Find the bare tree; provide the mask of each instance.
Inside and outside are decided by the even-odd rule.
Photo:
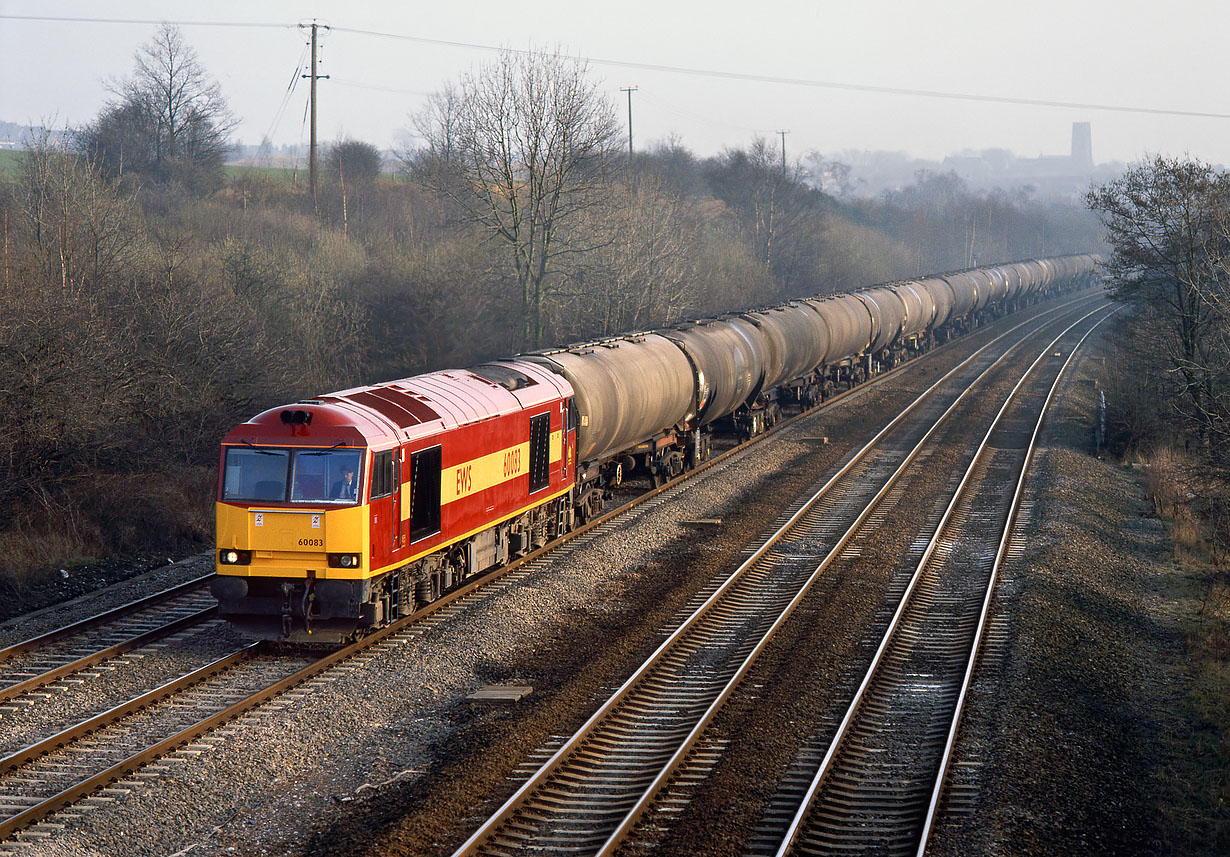
[[[235,123],[217,83],[212,80],[176,26],[164,22],[153,39],[138,51],[133,77],[112,87],[117,98],[80,135],[81,148],[95,157],[106,174],[115,179],[131,173],[160,184],[177,183],[199,194],[215,190],[223,185],[223,163],[229,146],[228,135]]]
[[[1159,157],[1128,170],[1123,176],[1088,193],[1087,202],[1101,216],[1112,252],[1104,267],[1111,280],[1111,296],[1136,308],[1145,319],[1156,323],[1155,345],[1165,357],[1176,380],[1170,404],[1195,427],[1205,447],[1215,438],[1230,439],[1227,364],[1228,360],[1226,319],[1217,310],[1230,291],[1230,274],[1224,261],[1230,259],[1230,177],[1203,163]]]
[[[803,184],[799,167],[783,167],[773,146],[764,137],[757,137],[748,149],[727,150],[708,163],[706,173],[714,194],[732,209],[757,259],[769,268],[779,280],[785,296],[792,297],[818,290],[819,252],[826,216],[820,193]]]
[[[694,205],[673,190],[667,181],[651,173],[637,177],[614,189],[608,206],[594,210],[577,226],[591,235],[608,237],[606,245],[586,257],[581,264],[567,267],[563,291],[569,302],[552,317],[560,329],[579,335],[608,335],[677,323],[695,311],[701,298],[696,285],[701,264],[701,218]]]
[[[604,168],[619,146],[619,130],[613,105],[588,78],[586,63],[555,53],[522,53],[505,51],[491,64],[480,67],[433,96],[415,123],[426,145],[412,164],[427,186],[448,197],[467,220],[481,226],[489,236],[505,246],[520,294],[522,341],[528,348],[541,346],[546,304],[556,263],[561,257],[593,249],[596,243],[579,231],[567,232],[566,226],[599,200],[608,183]]]
[[[353,139],[338,140],[328,148],[325,161],[325,176],[335,182],[340,195],[343,235],[349,235],[350,207],[356,201],[361,201],[365,194],[360,193],[357,199],[352,198],[356,190],[362,191],[370,188],[371,183],[379,176],[382,164],[381,152],[372,144]]]
[[[65,293],[78,293],[90,286],[98,287],[132,262],[137,241],[130,200],[120,194],[99,176],[94,164],[70,152],[63,142],[44,132],[23,155],[15,187],[14,202],[28,235],[29,244],[39,269],[30,283],[56,287]]]
[[[777,163],[770,146],[764,138],[757,137],[749,149],[727,149],[709,165],[708,175],[715,194],[735,210],[758,259],[772,268],[774,260],[775,240],[780,230],[780,204],[784,186],[789,178]]]

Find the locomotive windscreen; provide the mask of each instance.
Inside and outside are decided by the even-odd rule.
[[[354,503],[359,497],[362,450],[325,450],[248,447],[232,447],[227,450],[221,499],[236,501],[305,502]]]

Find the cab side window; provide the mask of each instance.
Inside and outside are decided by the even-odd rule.
[[[395,482],[394,475],[394,451],[377,452],[373,458],[373,465],[371,477],[371,487],[370,496],[373,500],[382,497],[388,496],[392,494]]]
[[[546,413],[530,418],[530,456],[529,491],[532,493],[547,487],[549,483],[549,461],[550,414]]]
[[[415,542],[439,532],[441,521],[441,447],[437,446],[410,455],[410,541]],[[402,503],[407,502],[404,493]]]

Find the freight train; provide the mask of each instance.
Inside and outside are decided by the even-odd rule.
[[[246,634],[275,640],[339,642],[380,627],[434,600],[464,578],[524,555],[600,513],[607,492],[636,470],[659,484],[707,459],[716,430],[752,436],[777,422],[786,406],[807,408],[990,318],[1050,295],[1093,283],[1098,257],[1080,255],[1007,263],[786,303],[650,332],[625,335],[328,394],[266,411],[230,431],[222,441],[217,489],[217,554],[212,588],[221,614]]]

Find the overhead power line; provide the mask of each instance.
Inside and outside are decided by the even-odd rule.
[[[180,26],[200,26],[246,28],[269,28],[290,29],[295,28],[299,25],[270,22],[245,22],[173,20],[165,18],[147,19],[131,18],[75,17],[63,17],[28,15],[0,14],[0,19],[51,22],[98,23],[115,24],[149,24],[156,25],[168,23]]]
[[[1006,104],[1205,118],[1230,119],[1230,114],[1080,102],[1024,98],[870,85],[686,67],[591,57],[578,57],[589,63],[615,67],[723,79],[895,95]],[[524,55],[536,55],[538,51],[367,30],[334,26],[335,31],[442,46],[496,52],[508,52]]]
[[[577,57],[592,64],[622,68],[720,79],[902,96],[1010,105],[1043,107],[1196,118],[1230,119],[1230,113],[1226,113],[1017,97],[874,85],[677,66],[593,57]],[[165,22],[185,26],[291,28],[299,25],[267,22],[172,21],[162,19],[129,19],[8,15],[0,14],[0,19],[19,20],[131,24],[159,24]],[[537,51],[371,30],[334,26],[333,31],[439,46],[491,52],[508,52],[525,55],[537,55]]]

